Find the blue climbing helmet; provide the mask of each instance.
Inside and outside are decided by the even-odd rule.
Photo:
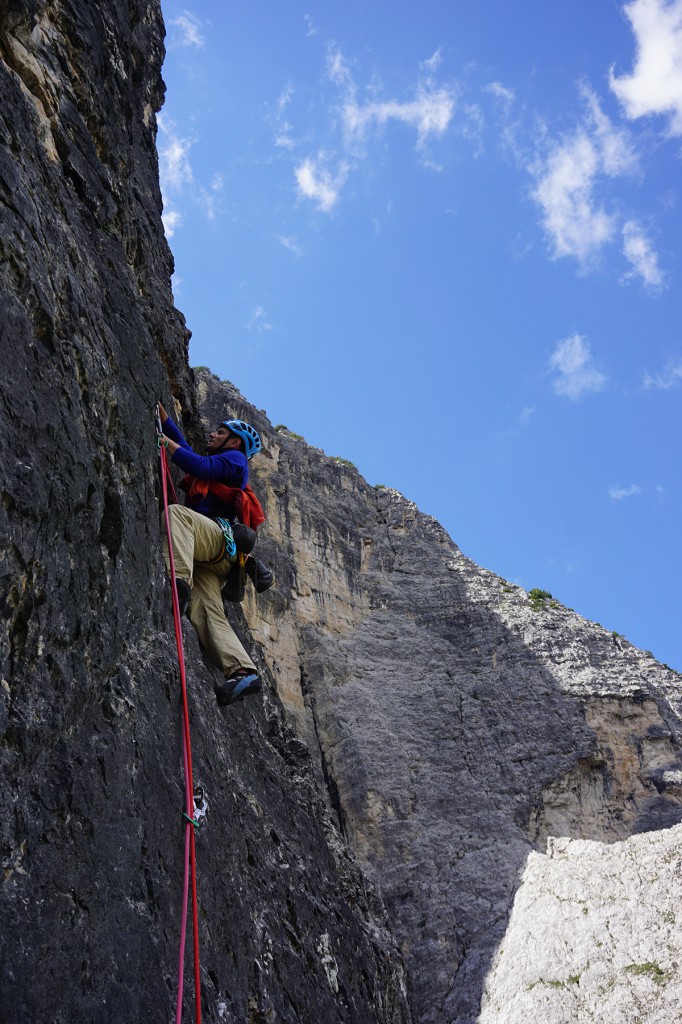
[[[262,443],[259,434],[251,425],[244,421],[240,420],[229,420],[221,422],[221,426],[227,427],[230,431],[244,441],[246,458],[250,459],[262,450]]]

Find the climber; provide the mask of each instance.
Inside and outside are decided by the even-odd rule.
[[[197,455],[159,402],[159,413],[163,432],[158,440],[166,447],[172,462],[192,477],[199,486],[189,488],[186,505],[171,505],[169,509],[178,597],[182,614],[186,611],[210,660],[221,669],[226,678],[214,687],[218,705],[226,706],[260,691],[262,686],[256,667],[244,649],[224,615],[221,589],[238,558],[230,521],[235,518],[234,502],[226,500],[231,488],[238,499],[248,483],[248,460],[262,449],[260,437],[253,427],[241,420],[224,421],[209,436],[205,456]],[[169,562],[166,538],[164,545],[167,566]]]

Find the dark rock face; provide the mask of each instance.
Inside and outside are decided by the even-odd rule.
[[[254,464],[255,481],[270,514],[257,550],[277,570],[278,586],[229,613],[266,679],[263,698],[220,712],[212,695],[215,671],[205,665],[191,628],[186,630],[196,780],[205,790],[208,811],[197,836],[204,1019],[208,1021],[409,1024],[408,979],[420,1021],[472,1023],[528,855],[552,834],[607,843],[681,821],[680,678],[622,640],[549,600],[534,608],[525,593],[468,561],[439,526],[394,491],[372,488],[355,472],[272,426],[230,386],[187,369],[187,332],[170,294],[171,257],[161,231],[155,140],[163,30],[156,1],[8,0],[0,12],[0,282],[2,349],[0,497],[0,846],[0,1023],[169,1021],[174,1003],[182,870],[183,808],[178,680],[159,528],[157,462],[152,413],[154,398],[173,396],[188,435],[199,441],[201,420],[246,415],[263,433],[267,449]],[[507,976],[491,989],[490,1014],[508,998]]]
[[[175,997],[182,871],[183,809],[177,672],[160,542],[153,401],[172,392],[191,427],[194,403],[184,321],[173,307],[169,283],[173,263],[161,229],[155,134],[163,87],[160,77],[163,31],[158,2],[8,1],[0,13],[0,286],[2,345],[0,504],[0,673],[0,840],[4,872],[0,889],[0,1020],[21,1023],[169,1021]],[[209,815],[197,835],[204,1016],[206,1021],[410,1021],[401,962],[386,929],[382,910],[318,801],[309,755],[288,727],[274,691],[254,706],[220,714],[212,693],[213,680],[188,629],[195,777],[206,789]]]
[[[359,474],[282,431],[276,431],[229,386],[202,372],[198,392],[207,422],[215,422],[227,412],[248,417],[263,431],[268,451],[253,464],[257,490],[265,496],[270,517],[259,543],[262,556],[277,568],[278,586],[255,601],[250,593],[246,616],[276,676],[279,691],[300,734],[316,757],[319,781],[351,845],[382,893],[411,977],[417,1015],[424,1022],[475,1023],[490,962],[504,934],[521,872],[533,848],[544,851],[548,835],[613,842],[639,832],[668,828],[682,819],[680,677],[625,641],[547,598],[533,603],[525,592],[467,560],[438,524],[392,490],[370,488]]]

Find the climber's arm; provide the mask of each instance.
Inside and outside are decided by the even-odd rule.
[[[159,402],[159,407],[163,428],[162,441],[166,446],[171,457],[179,448],[192,452],[191,447],[182,434],[180,430],[167,413],[164,415],[165,411]]]

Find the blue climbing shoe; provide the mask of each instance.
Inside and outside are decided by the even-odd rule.
[[[229,678],[216,685],[214,689],[218,705],[222,707],[230,705],[245,698],[246,696],[260,692],[262,688],[262,683],[258,675],[254,673],[247,673]]]

